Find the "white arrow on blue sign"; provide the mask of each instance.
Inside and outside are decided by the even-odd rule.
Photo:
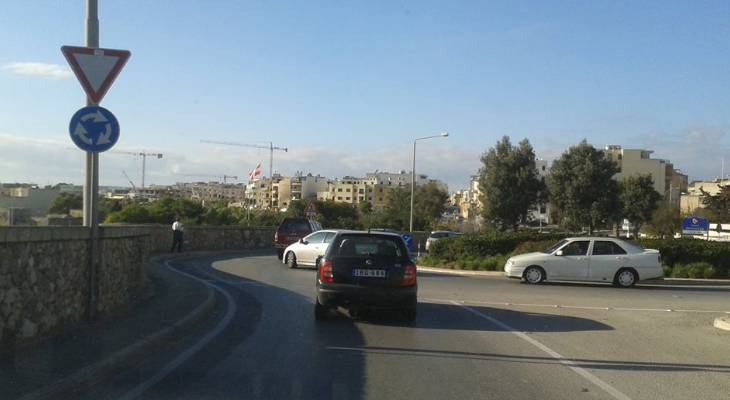
[[[117,141],[120,133],[119,124],[115,116],[108,110],[99,106],[90,106],[79,109],[72,117],[69,126],[69,131],[71,138],[77,147],[85,151],[92,152],[102,152],[111,149]]]

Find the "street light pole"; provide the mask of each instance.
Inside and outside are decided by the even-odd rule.
[[[447,137],[450,135],[446,132],[442,133],[443,134],[418,138],[414,139],[413,144],[412,174],[411,185],[410,208],[409,228],[409,232],[413,232],[413,221],[414,207],[415,185],[415,176],[416,154],[416,147],[417,141],[422,140],[441,137]]]

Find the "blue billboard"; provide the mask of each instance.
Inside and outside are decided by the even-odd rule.
[[[699,217],[692,216],[684,219],[682,225],[682,234],[706,234],[709,230],[709,223],[707,219]]]

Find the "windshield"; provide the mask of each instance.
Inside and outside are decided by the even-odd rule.
[[[556,251],[568,242],[568,240],[567,239],[563,239],[543,251],[543,253],[550,254],[554,253]]]
[[[730,400],[730,0],[6,0],[0,2],[0,200],[0,399],[159,400],[293,399],[358,400],[542,399],[547,400]]]

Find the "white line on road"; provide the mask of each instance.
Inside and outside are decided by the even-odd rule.
[[[452,304],[459,306],[473,314],[489,321],[507,331],[512,333],[536,347],[546,353],[584,378],[599,387],[618,400],[631,400],[628,396],[618,390],[583,368],[578,366],[575,362],[567,359],[552,349],[533,338],[492,317],[464,304],[451,300]]]
[[[475,304],[486,305],[525,307],[557,308],[587,310],[610,311],[629,311],[652,312],[660,312],[664,313],[669,312],[694,313],[711,313],[730,314],[730,311],[720,310],[705,310],[683,309],[648,308],[613,307],[567,305],[553,304],[520,303],[504,302],[494,302],[474,300],[464,300],[463,302]],[[449,299],[427,298],[419,298],[420,300],[439,303],[447,303],[454,300]]]
[[[226,298],[227,306],[227,310],[225,315],[221,321],[209,332],[202,338],[192,346],[180,354],[155,375],[146,381],[140,384],[119,399],[130,400],[138,398],[147,390],[159,382],[181,365],[193,356],[217,336],[228,326],[237,310],[237,307],[232,297],[228,292],[217,285],[188,273],[179,270],[171,266],[167,260],[164,263],[168,269],[203,283],[219,292]]]

